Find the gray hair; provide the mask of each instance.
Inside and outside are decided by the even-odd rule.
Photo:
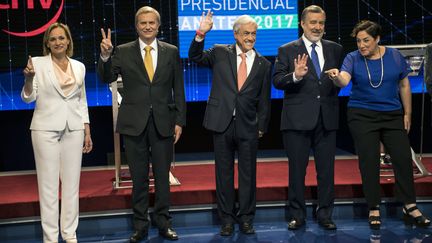
[[[241,25],[252,23],[257,27],[259,27],[258,26],[255,20],[251,16],[247,15],[243,15],[239,17],[235,20],[235,21],[233,25],[233,31],[237,33]]]
[[[161,20],[159,12],[155,9],[149,6],[144,6],[137,10],[136,14],[135,15],[135,25],[137,24],[138,20],[138,16],[142,14],[153,13],[156,15],[158,23],[161,24]]]
[[[307,14],[312,13],[321,13],[325,15],[323,16],[326,16],[325,11],[319,6],[315,5],[311,5],[307,7],[302,11],[301,17],[301,21],[305,21]]]

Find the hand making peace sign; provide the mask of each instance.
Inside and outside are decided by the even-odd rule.
[[[101,56],[105,58],[109,58],[110,57],[113,50],[112,42],[111,41],[111,31],[109,27],[106,34],[103,28],[101,28],[102,40],[100,45],[101,49]]]

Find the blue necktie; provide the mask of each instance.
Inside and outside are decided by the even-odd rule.
[[[311,56],[312,62],[313,64],[318,77],[319,79],[321,72],[321,70],[318,57],[317,53],[315,49],[315,48],[317,45],[316,43],[312,43],[311,48],[312,46]]]

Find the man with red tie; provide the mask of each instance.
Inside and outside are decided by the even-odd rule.
[[[203,12],[199,27],[189,49],[189,58],[196,63],[210,67],[213,71],[212,86],[206,109],[203,125],[207,129],[213,132],[216,174],[216,190],[218,211],[222,224],[220,234],[224,236],[231,236],[234,231],[234,223],[238,221],[240,232],[247,234],[254,234],[253,222],[256,205],[256,156],[259,138],[266,132],[270,117],[271,63],[262,56],[253,48],[256,40],[257,24],[254,19],[247,15],[239,16],[233,24],[234,37],[237,43],[229,45],[216,45],[209,49],[204,51],[204,42],[206,33],[210,31],[213,25],[212,12],[209,11],[206,16]],[[234,181],[234,163],[236,150],[238,154],[238,208],[236,207]]]

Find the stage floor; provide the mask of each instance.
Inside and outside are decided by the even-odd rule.
[[[199,207],[203,205],[211,205],[216,202],[215,187],[214,164],[210,161],[177,163],[172,171],[175,177],[180,181],[181,185],[171,187],[171,195],[172,207]],[[113,181],[115,177],[114,169],[110,167],[99,168],[83,168],[80,187],[80,212],[95,212],[131,209],[131,189],[113,189]],[[39,211],[36,173],[32,172],[0,173],[0,222],[18,218],[39,216]],[[257,203],[284,202],[287,198],[288,180],[288,164],[285,158],[260,158],[257,167]],[[360,175],[356,158],[352,156],[338,156],[335,162],[335,193],[338,201],[351,201],[363,198]],[[315,169],[313,159],[307,168],[306,183],[306,197],[311,203],[316,198],[317,186]],[[415,179],[416,195],[422,197],[432,198],[432,176]],[[392,197],[394,180],[392,177],[386,177],[381,179],[382,198]],[[422,162],[428,170],[432,172],[432,157],[424,157]],[[154,198],[152,193],[151,200]]]
[[[432,243],[432,231],[431,227],[425,229],[405,226],[401,220],[402,214],[400,205],[386,203],[381,205],[382,228],[378,231],[369,229],[367,221],[367,206],[363,204],[336,204],[333,213],[333,219],[339,229],[332,231],[327,231],[319,227],[316,220],[312,215],[313,207],[307,206],[307,218],[306,226],[296,231],[287,230],[287,224],[285,208],[281,206],[263,207],[257,207],[254,223],[256,234],[252,235],[247,235],[240,233],[236,224],[234,235],[230,237],[223,237],[219,235],[220,222],[215,210],[203,210],[171,211],[172,223],[180,238],[176,243],[307,243],[311,242],[328,243],[397,243],[402,242],[421,243]],[[77,231],[78,242],[94,243],[98,242],[111,243],[126,243],[133,230],[131,214],[118,214],[116,215],[95,216],[89,217],[81,215]],[[2,243],[40,243],[42,238],[42,231],[39,220],[30,222],[0,225],[0,238]],[[153,225],[149,230],[149,238],[141,242],[156,243],[170,242],[158,235],[158,229]],[[418,203],[419,208],[426,213],[432,212],[432,203]]]

